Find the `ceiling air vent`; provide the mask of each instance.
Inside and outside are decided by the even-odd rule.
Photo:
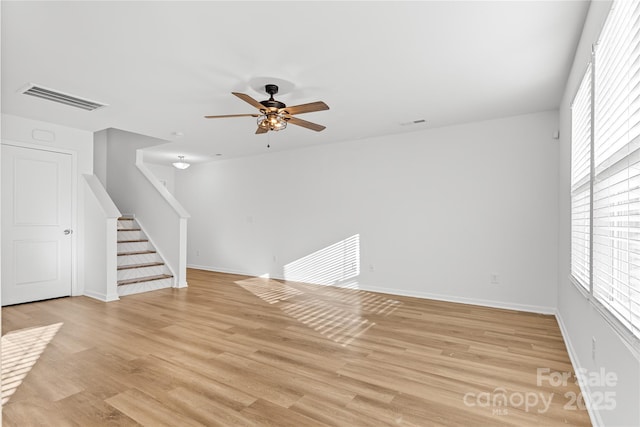
[[[414,121],[400,123],[400,126],[408,126],[420,124],[425,124],[427,120],[423,119],[419,119],[417,120],[412,120]]]
[[[108,105],[103,103],[97,102],[71,95],[33,84],[29,84],[26,88],[22,90],[22,93],[28,95],[56,102],[89,111],[92,111]]]

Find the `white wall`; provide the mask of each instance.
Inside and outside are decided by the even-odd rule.
[[[157,178],[160,182],[164,184],[167,189],[171,194],[175,194],[175,184],[176,168],[170,165],[163,165],[151,163],[145,163],[148,168]]]
[[[360,274],[349,284],[365,289],[553,313],[556,305],[557,257],[557,175],[558,141],[551,138],[557,127],[557,112],[553,111],[477,123],[242,158],[194,165],[176,177],[176,196],[191,214],[188,238],[188,264],[214,270],[283,277],[288,264],[352,236],[360,235]],[[344,265],[326,265],[316,259],[316,269],[350,268]],[[490,274],[498,274],[499,284],[490,284]]]
[[[82,174],[92,174],[93,166],[93,133],[77,129],[6,114],[2,114],[2,142],[17,142],[31,147],[52,148],[56,150],[63,150],[73,155],[75,177],[73,190],[73,208],[72,217],[74,232],[72,239],[72,257],[73,261],[72,288],[72,295],[80,295],[84,293],[85,277],[85,246],[91,243],[85,239],[85,219],[84,214],[85,196],[82,190],[83,181]]]
[[[107,187],[107,129],[94,133],[94,146],[93,167],[94,173],[101,183],[103,187]]]
[[[591,46],[597,39],[611,4],[607,1],[592,2],[561,105],[560,112],[560,128],[559,217],[558,316],[575,369],[586,369],[590,372],[598,372],[601,368],[617,374],[618,381],[616,386],[607,390],[615,392],[616,408],[611,410],[594,411],[593,421],[596,425],[619,426],[640,426],[640,364],[637,353],[629,348],[621,338],[570,281],[570,146],[570,105],[591,57]],[[596,358],[592,360],[592,340],[595,336],[596,342]]]
[[[134,185],[142,175],[139,170],[135,167],[137,150],[161,144],[167,142],[159,139],[111,128],[104,131],[107,135],[106,188],[108,193],[120,211],[124,214],[136,214],[135,209],[141,190]]]

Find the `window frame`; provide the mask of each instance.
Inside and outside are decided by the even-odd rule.
[[[594,188],[597,182],[595,159],[595,129],[597,125],[595,121],[596,111],[596,88],[598,68],[597,63],[597,43],[593,45],[591,59],[578,85],[570,106],[570,124],[571,128],[570,141],[570,235],[569,248],[570,252],[569,273],[569,280],[623,340],[627,347],[635,353],[636,357],[640,357],[640,331],[635,332],[633,327],[638,328],[634,323],[631,314],[629,325],[598,299],[594,291]],[[574,125],[573,107],[583,85],[586,76],[590,70],[590,102],[591,106],[590,119],[590,157],[589,192],[590,196],[589,203],[589,277],[588,288],[582,284],[579,278],[574,276],[573,261],[573,241],[574,219],[573,215],[574,179],[574,161],[573,157],[574,145],[574,137],[573,133]],[[599,37],[599,41],[607,29],[607,25],[611,20],[612,12],[620,0],[614,0]],[[636,7],[640,9],[640,2],[636,1]],[[600,173],[606,173],[606,168]],[[632,302],[629,310],[633,308]]]
[[[592,58],[583,74],[570,107],[571,115],[571,157],[570,171],[571,189],[570,211],[571,215],[570,275],[575,285],[579,287],[584,293],[592,294],[592,272],[593,250],[593,179],[594,175],[593,154],[594,137],[593,126],[594,107],[593,102],[594,96],[594,77],[593,54]],[[581,90],[585,87],[585,77],[589,77],[588,89],[589,95],[589,120],[588,124],[589,128],[588,158],[589,158],[587,175],[580,179],[578,182],[586,178],[588,180],[574,189],[574,133],[574,108],[581,94]],[[574,192],[578,189],[587,186],[589,199],[588,216],[589,221],[587,238],[589,239],[587,251],[588,262],[587,269],[587,283],[582,283],[582,280],[574,274],[573,253],[574,246],[573,241],[574,225],[573,221],[574,215]]]

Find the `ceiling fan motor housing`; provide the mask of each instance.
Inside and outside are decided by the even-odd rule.
[[[282,109],[286,107],[287,106],[283,103],[272,99],[268,100],[262,101],[259,102],[268,109],[273,108],[278,109]]]
[[[285,104],[274,99],[274,95],[278,93],[278,86],[274,84],[266,84],[265,87],[265,91],[270,95],[270,99],[263,101],[259,102],[268,109],[272,108],[279,109],[285,108],[286,106]]]

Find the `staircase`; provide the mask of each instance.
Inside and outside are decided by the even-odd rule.
[[[117,245],[118,249],[117,275],[118,295],[122,296],[171,287],[173,283],[173,275],[153,246],[137,222],[134,217],[120,217],[118,221],[118,241]]]

